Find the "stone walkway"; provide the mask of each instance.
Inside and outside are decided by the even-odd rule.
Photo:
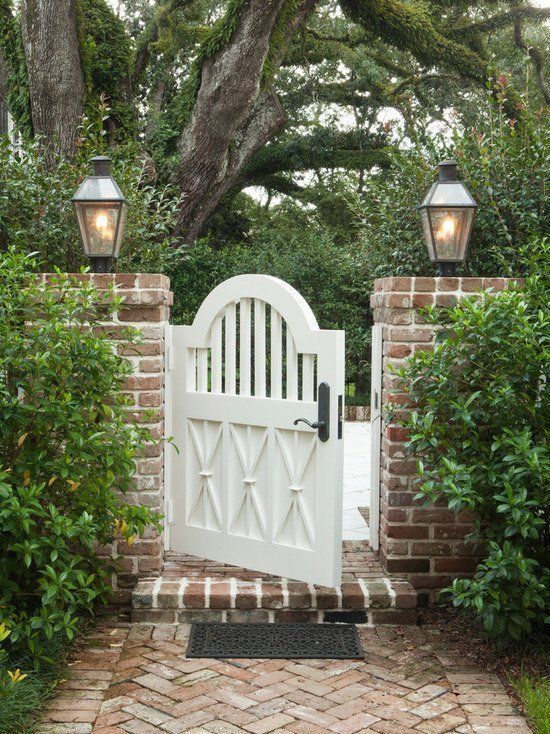
[[[93,630],[71,665],[69,678],[60,684],[57,697],[49,703],[44,724],[38,729],[39,734],[239,734],[367,734],[443,734],[450,731],[465,734],[523,734],[530,731],[496,675],[479,670],[463,657],[449,653],[436,630],[414,627],[359,627],[366,661],[288,660],[235,660],[185,659],[189,626],[148,626],[103,622]]]
[[[368,540],[370,536],[368,526],[357,508],[362,507],[368,507],[370,503],[369,487],[370,479],[370,423],[361,421],[344,423],[344,462],[343,485],[343,540]]]

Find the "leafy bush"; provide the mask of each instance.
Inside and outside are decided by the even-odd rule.
[[[7,641],[15,648],[29,651],[38,662],[48,653],[45,642],[60,632],[72,639],[80,614],[108,596],[110,569],[100,562],[94,544],[107,544],[119,535],[129,542],[158,518],[148,508],[126,505],[117,494],[130,488],[136,459],[150,435],[145,429],[128,422],[127,401],[120,390],[132,367],[117,354],[110,339],[97,329],[100,320],[121,304],[112,294],[100,294],[91,286],[60,275],[47,287],[29,275],[31,259],[10,249],[0,260],[0,621],[11,632]],[[129,331],[128,340],[136,337]]]
[[[531,257],[532,273],[522,288],[462,300],[455,307],[445,311],[429,310],[427,320],[441,327],[433,352],[419,352],[409,359],[407,367],[398,371],[416,407],[409,422],[411,451],[419,458],[420,488],[418,497],[433,502],[443,499],[454,512],[472,511],[477,519],[473,540],[481,541],[487,552],[473,579],[455,579],[451,591],[454,605],[477,612],[490,632],[520,638],[541,622],[550,605],[550,583],[549,556],[550,460],[548,445],[550,395],[549,374],[550,320],[542,298],[549,285],[550,247],[546,240],[538,244],[539,257]]]
[[[123,249],[119,269],[129,271],[158,272],[163,254],[169,245],[180,196],[172,186],[155,186],[149,181],[148,166],[132,145],[107,150],[100,119],[99,125],[86,119],[82,127],[79,151],[73,160],[60,160],[55,167],[48,167],[39,143],[26,143],[15,156],[6,137],[0,136],[0,246],[8,244],[23,252],[36,254],[42,271],[53,271],[55,267],[68,272],[78,271],[86,262],[82,250],[71,199],[84,177],[92,172],[88,161],[92,156],[107,153],[112,159],[112,172],[129,202],[132,211],[125,229]]]

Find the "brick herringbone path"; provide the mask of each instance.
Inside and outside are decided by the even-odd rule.
[[[383,734],[443,734],[450,731],[465,734],[523,734],[530,731],[496,675],[480,671],[464,658],[449,653],[435,630],[417,628],[361,627],[360,631],[366,661],[286,660],[234,660],[186,659],[188,626],[164,626],[110,625],[105,623],[91,633],[86,646],[72,662],[70,678],[61,684],[56,698],[49,703],[39,734],[206,734],[362,734],[368,732]]]

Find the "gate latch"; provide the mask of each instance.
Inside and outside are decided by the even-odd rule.
[[[319,438],[322,442],[326,442],[329,438],[330,434],[330,386],[325,382],[321,382],[318,387],[318,420],[312,423],[308,420],[304,418],[299,418],[294,421],[294,425],[303,422],[313,429],[317,429]]]

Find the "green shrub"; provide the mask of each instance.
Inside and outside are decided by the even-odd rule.
[[[409,422],[410,437],[409,448],[419,459],[419,497],[431,502],[444,500],[454,512],[472,511],[477,519],[473,540],[480,541],[487,553],[472,579],[455,579],[451,589],[454,605],[479,613],[488,631],[520,638],[542,623],[550,603],[550,582],[549,557],[550,459],[548,445],[550,393],[549,374],[550,319],[541,299],[548,288],[550,246],[545,240],[537,245],[539,254],[531,260],[532,273],[522,288],[461,300],[457,306],[446,311],[431,309],[425,318],[440,327],[433,352],[419,352],[408,360],[408,366],[398,372],[416,407]]]
[[[31,259],[12,250],[0,257],[0,620],[10,632],[7,642],[13,647],[31,653],[38,663],[47,653],[47,641],[60,632],[72,639],[80,615],[108,597],[110,571],[97,556],[93,545],[109,543],[118,535],[129,542],[149,524],[157,522],[157,517],[148,508],[128,505],[117,494],[130,488],[136,459],[149,437],[147,430],[127,421],[127,402],[120,389],[131,370],[130,363],[118,356],[109,338],[95,327],[120,303],[112,294],[101,294],[88,284],[81,284],[60,274],[49,287],[30,276]]]
[[[429,260],[421,229],[417,208],[425,192],[434,181],[437,163],[446,158],[456,158],[459,163],[459,173],[479,205],[466,260],[461,272],[468,276],[516,276],[524,273],[520,252],[532,239],[546,235],[550,228],[550,210],[548,206],[549,144],[549,116],[525,111],[523,126],[511,124],[502,113],[489,108],[473,125],[461,131],[455,129],[453,138],[441,137],[426,138],[422,145],[408,149],[404,145],[393,157],[392,167],[372,176],[366,181],[364,194],[355,203],[358,218],[362,221],[362,238],[370,277],[434,275],[434,266]]]
[[[107,150],[104,138],[91,121],[86,120],[81,130],[81,143],[78,153],[73,160],[61,160],[52,168],[48,168],[39,143],[26,143],[18,155],[14,155],[5,135],[0,137],[0,250],[10,245],[23,252],[35,253],[41,270],[48,272],[57,267],[66,272],[75,272],[87,263],[83,253],[71,199],[84,177],[92,172],[88,161],[93,155],[108,154],[112,159],[112,171],[130,205],[131,216],[127,219],[121,256],[118,266],[119,271],[160,272],[163,254],[168,248],[180,198],[174,187],[153,185],[148,178],[147,167],[135,147],[127,145]]]

